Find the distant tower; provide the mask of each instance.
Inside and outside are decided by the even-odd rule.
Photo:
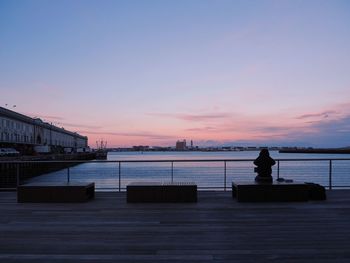
[[[193,148],[193,140],[191,140],[191,148]]]

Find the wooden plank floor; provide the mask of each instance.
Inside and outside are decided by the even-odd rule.
[[[299,203],[238,203],[231,199],[230,192],[199,192],[199,203],[173,204],[126,204],[126,193],[97,193],[95,200],[86,203],[68,204],[17,204],[15,192],[0,192],[0,262],[98,262],[272,262],[350,262],[350,190],[335,190],[328,193],[328,200]]]

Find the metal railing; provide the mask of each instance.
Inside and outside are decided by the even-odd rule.
[[[26,173],[26,169],[31,169],[31,166],[37,165],[38,166],[57,167],[56,171],[46,173],[42,176],[39,176],[41,180],[64,180],[68,182],[75,180],[95,181],[97,189],[122,191],[126,189],[126,185],[132,181],[181,181],[189,181],[197,183],[199,190],[217,189],[226,191],[231,189],[231,181],[245,181],[254,179],[253,164],[254,159],[187,159],[177,160],[125,160],[103,161],[0,161],[0,165],[6,164],[12,166],[12,177],[15,170],[16,185],[30,181],[36,181],[38,178],[27,178]],[[350,158],[320,158],[318,159],[276,159],[276,164],[273,168],[273,175],[274,179],[283,177],[300,182],[315,182],[321,184],[329,189],[350,187]],[[1,178],[4,174],[0,172]],[[54,178],[49,178],[54,174]]]

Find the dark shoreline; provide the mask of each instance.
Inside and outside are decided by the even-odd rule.
[[[350,149],[344,149],[326,148],[322,148],[318,149],[283,149],[279,150],[279,153],[300,153],[321,154],[350,154]]]

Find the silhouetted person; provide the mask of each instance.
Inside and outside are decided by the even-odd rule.
[[[275,160],[270,157],[269,152],[267,149],[262,149],[258,157],[254,162],[254,164],[258,167],[254,168],[258,175],[256,176],[255,181],[258,182],[272,182],[272,175],[271,177],[272,171],[272,166],[275,165]]]

